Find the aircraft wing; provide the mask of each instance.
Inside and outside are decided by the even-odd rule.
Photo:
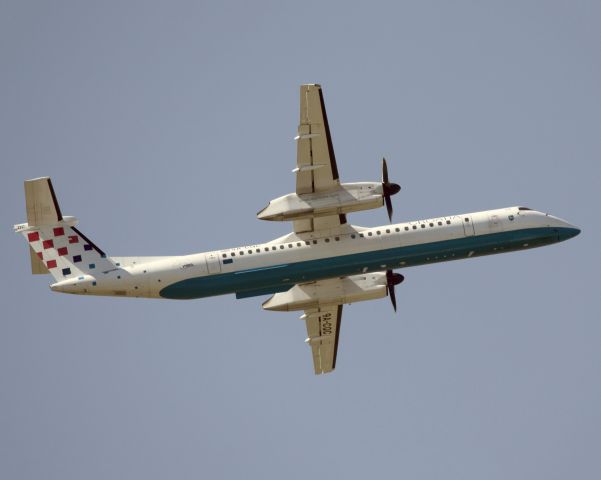
[[[305,194],[326,192],[337,189],[340,184],[338,172],[321,86],[316,84],[301,85],[300,94],[300,122],[298,127],[297,144],[297,165],[294,171],[296,175],[296,194]],[[346,223],[346,215],[335,215],[331,216],[294,221],[294,229],[295,233],[318,231],[337,227]]]
[[[305,310],[305,318],[308,336],[306,342],[310,345],[312,352],[315,374],[319,374],[331,372],[335,369],[342,311],[342,305],[333,305],[329,306]]]
[[[300,123],[298,128],[297,147],[296,194],[302,194],[328,191],[339,187],[339,178],[322,92],[320,85],[309,84],[301,86],[300,95]]]

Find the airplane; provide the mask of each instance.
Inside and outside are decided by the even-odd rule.
[[[389,181],[386,159],[382,160],[382,177],[380,182],[341,183],[331,138],[321,85],[305,84],[300,87],[300,122],[297,136],[296,191],[273,200],[256,215],[261,220],[292,222],[294,232],[264,243],[180,256],[148,257],[110,257],[77,228],[78,219],[62,215],[50,177],[25,180],[27,223],[15,225],[14,230],[25,237],[30,248],[32,274],[51,274],[55,281],[50,287],[51,291],[75,294],[174,299],[193,299],[234,293],[237,299],[271,294],[262,305],[264,309],[274,311],[302,311],[308,333],[306,341],[311,348],[315,375],[332,372],[336,365],[343,304],[389,297],[396,312],[395,286],[404,281],[404,276],[393,271],[402,268],[527,249],[561,242],[580,234],[580,229],[557,217],[521,206],[453,215],[366,228],[348,223],[346,214],[385,206],[391,223],[393,211],[391,197],[399,192],[400,186]]]

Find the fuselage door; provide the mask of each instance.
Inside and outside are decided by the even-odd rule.
[[[471,216],[463,216],[462,221],[465,235],[468,236],[474,236],[475,234],[474,226],[472,220]]]
[[[221,267],[219,257],[214,253],[208,253],[205,255],[207,266],[208,272],[209,274],[213,274],[220,273],[221,271]]]

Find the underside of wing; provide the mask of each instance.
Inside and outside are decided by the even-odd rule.
[[[342,305],[331,306],[305,310],[305,318],[308,336],[307,343],[311,346],[314,366],[315,374],[321,374],[330,372],[335,370],[342,311]]]
[[[262,304],[263,309],[271,311],[305,311],[301,317],[306,323],[308,337],[306,341],[311,347],[316,374],[327,373],[335,369],[342,310],[342,305],[382,298],[388,295],[394,295],[392,288],[403,280],[401,275],[396,276],[390,271],[360,274],[296,284],[286,291],[276,293]]]
[[[321,87],[315,84],[301,85],[300,96],[300,121],[298,129],[297,143],[296,194],[302,194],[329,191],[339,186],[339,177]]]
[[[321,86],[316,84],[307,84],[300,87],[300,121],[298,129],[297,144],[296,190],[297,195],[332,191],[340,187],[338,171]],[[333,215],[325,217],[294,221],[294,231],[298,233],[315,231],[334,228],[346,223],[346,215]]]

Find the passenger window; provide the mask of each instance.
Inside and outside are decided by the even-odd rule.
[[[364,234],[362,233],[359,234],[361,238],[364,238]]]
[[[442,226],[442,222],[440,221],[438,221],[438,225],[441,226]]]
[[[414,225],[412,227],[414,230],[418,228],[416,227],[418,226]]]
[[[239,253],[240,256],[243,256],[244,254],[243,250],[242,252],[241,250]]]
[[[300,247],[301,245],[301,243],[299,242],[297,242],[297,246]]]
[[[380,235],[382,233],[379,231],[380,230],[376,231],[377,235]]]
[[[406,225],[404,228],[405,231],[408,231],[409,229],[408,225],[407,227]]]
[[[276,246],[272,246],[272,251],[274,251],[278,248]]]
[[[223,258],[226,258],[227,255],[224,253],[222,255]]]
[[[236,255],[235,252],[232,252],[231,255],[233,257]]]
[[[464,220],[466,221],[464,222],[469,222],[469,218],[466,217]]]
[[[261,252],[260,248],[257,248],[256,251],[256,253],[260,253]]]
[[[288,248],[292,248],[293,246],[294,245],[290,243],[289,245],[288,243]]]
[[[283,244],[281,246],[280,244],[280,249],[284,249],[285,248]]]
[[[339,241],[341,239],[338,237],[339,236],[335,237],[335,241]]]
[[[269,247],[266,247],[264,248],[265,252],[269,252]]]
[[[372,232],[368,232],[368,236],[372,236]]]
[[[328,243],[330,242],[330,239],[329,238],[325,238],[325,242]]]
[[[400,228],[396,227],[398,228],[395,228],[396,233],[397,232],[400,232]]]
[[[354,239],[356,238],[356,235],[355,234],[351,234],[351,238]]]
[[[451,223],[451,221],[450,220],[446,220],[446,224],[450,225]]]
[[[421,228],[425,228],[425,224],[421,224]]]
[[[429,223],[429,226],[432,227],[435,225],[433,223]]]
[[[317,244],[319,242],[317,240],[313,240],[313,244]]]
[[[305,245],[310,245],[310,242],[309,241],[305,241]]]
[[[390,233],[390,229],[386,229],[386,233]]]

